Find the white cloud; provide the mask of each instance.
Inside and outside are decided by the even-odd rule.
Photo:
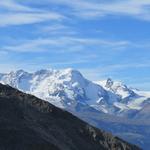
[[[99,47],[99,48],[103,47],[116,48],[117,51],[117,48],[124,46],[124,47],[129,45],[129,42],[127,41],[116,41],[99,39],[89,38],[81,38],[70,36],[59,36],[61,37],[51,38],[43,38],[31,40],[24,41],[19,44],[19,42],[18,40],[16,45],[5,46],[1,48],[7,51],[26,52],[38,52],[49,51],[57,53],[77,52],[80,51],[86,51],[88,46],[93,46],[97,48]],[[94,51],[94,49],[91,50]]]
[[[45,26],[39,26],[37,29],[37,33],[46,35],[50,36],[53,35],[57,36],[57,35],[59,36],[64,35],[62,36],[76,35],[79,33],[77,32],[76,32],[74,28],[66,25],[64,25],[60,23],[59,24],[57,23],[53,24],[55,23],[51,23]]]
[[[27,6],[24,6],[17,3],[13,0],[1,0],[0,4],[0,8],[3,9],[7,10],[8,11],[33,11],[33,9]]]
[[[46,12],[48,13],[44,12],[46,13],[11,13],[13,14],[9,13],[0,14],[0,27],[8,26],[13,25],[20,25],[29,24],[38,23],[51,20],[59,20],[63,17],[62,16],[56,13],[52,13]]]
[[[19,25],[30,24],[39,23],[52,20],[56,20],[58,21],[64,18],[62,17],[65,17],[57,12],[45,11],[45,10],[33,8],[19,4],[12,0],[2,0],[0,3],[0,10],[1,8],[0,15],[0,27],[2,27],[14,25]]]
[[[118,16],[123,15],[134,17],[142,20],[146,20],[150,21],[150,9],[149,11],[150,4],[150,0],[140,0],[142,1],[136,0],[124,0],[126,1],[121,0],[115,1],[116,0],[109,2],[111,1],[102,1],[104,2],[97,0],[98,1],[80,0],[70,0],[72,1],[66,0],[58,0],[54,1],[50,0],[45,0],[45,2],[48,2],[58,4],[66,5],[71,8],[72,8],[72,13],[77,16],[79,17],[83,17],[88,19],[92,18],[103,17],[109,15],[114,15]]]
[[[26,24],[30,24],[37,23],[50,20],[52,19],[54,20],[58,20],[63,19],[65,15],[68,16],[68,14],[73,15],[84,18],[89,19],[104,17],[108,15],[120,16],[123,15],[132,17],[144,20],[150,21],[150,0],[146,0],[138,1],[139,0],[114,1],[104,2],[96,0],[97,1],[81,0],[54,0],[56,1],[50,0],[44,0],[40,2],[39,2],[28,0],[29,3],[41,3],[46,6],[48,5],[52,8],[55,5],[65,5],[71,8],[71,9],[64,11],[60,10],[59,9],[57,13],[46,11],[44,10],[44,6],[42,9],[30,7],[29,6],[31,5],[23,5],[14,0],[1,0],[0,4],[0,8],[6,10],[2,12],[1,11],[0,18],[1,18],[0,22],[0,26],[19,25]],[[51,4],[52,3],[54,4],[52,7]]]
[[[89,79],[94,81],[102,79],[106,79],[106,78],[114,76],[113,77],[119,76],[117,75],[121,74],[119,73],[124,70],[125,71],[131,69],[140,69],[138,70],[145,68],[149,69],[150,67],[150,62],[148,62],[144,61],[146,62],[132,63],[125,63],[115,64],[109,65],[103,64],[99,64],[98,67],[96,66],[92,68],[79,68],[80,71]],[[124,79],[126,78],[128,77],[124,77]],[[136,77],[135,81],[137,79]],[[149,78],[145,79],[148,80],[148,79]],[[134,80],[133,78],[132,80]]]
[[[133,69],[131,68],[135,69],[148,68],[150,68],[150,62],[144,62],[134,63],[130,62],[132,63],[126,63],[122,64],[124,63],[116,64],[108,65],[97,68],[97,70],[101,70],[101,72],[107,73],[111,72],[111,73],[115,72],[119,72],[120,70]]]
[[[56,5],[65,5],[71,8],[65,11],[59,10],[56,12],[52,12],[46,11],[45,12],[44,7],[41,9],[33,7],[28,7],[31,5],[23,5],[19,3],[18,4],[16,0],[1,0],[0,5],[0,9],[4,11],[0,11],[0,27],[12,25],[18,25],[29,24],[38,23],[51,20],[58,20],[66,18],[63,16],[73,15],[84,18],[89,19],[98,18],[103,17],[109,15],[113,15],[117,16],[124,15],[136,18],[143,20],[147,20],[150,21],[150,0],[144,0],[140,1],[136,0],[117,1],[105,2],[100,1],[78,0],[54,0],[56,1],[48,0],[44,0],[38,3],[41,3],[46,6],[49,5],[54,11],[53,6]],[[34,3],[38,2],[34,1],[28,0],[28,2]],[[55,5],[51,5],[52,2]]]

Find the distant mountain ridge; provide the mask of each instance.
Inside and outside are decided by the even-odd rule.
[[[122,150],[141,150],[136,146],[128,143],[101,130],[99,130],[82,121],[76,117],[69,113],[56,107],[45,101],[39,99],[31,95],[23,93],[9,86],[4,85],[0,84],[0,149],[15,150],[21,149],[22,150],[117,150],[115,149]]]
[[[40,70],[33,73],[29,73],[22,70],[19,70],[15,72],[11,72],[8,74],[0,74],[0,83],[7,84],[22,91],[36,96],[50,102],[58,107],[66,109],[69,108],[76,109],[76,106],[81,104],[83,105],[87,105],[98,111],[110,114],[114,114],[120,116],[136,116],[135,112],[137,112],[145,107],[145,103],[149,102],[150,92],[145,93],[140,91],[133,90],[129,88],[125,85],[120,82],[113,82],[110,78],[104,81],[93,82],[86,79],[83,76],[79,71],[75,70],[68,68],[70,69],[58,70]]]
[[[124,84],[120,82],[113,81],[109,78],[110,79],[106,80],[95,82],[100,85],[104,88],[104,89],[113,93],[121,98],[121,101],[115,102],[114,105],[116,105],[121,110],[120,114],[124,116],[125,114],[129,112],[130,113],[133,111],[132,115],[138,116],[138,114],[141,110],[145,109],[146,104],[149,104],[150,100],[150,92],[148,91],[141,91],[136,89],[130,88],[129,88]],[[142,117],[141,115],[140,119]],[[133,113],[136,112],[135,114]]]

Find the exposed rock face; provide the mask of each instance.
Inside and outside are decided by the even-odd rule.
[[[0,84],[0,150],[139,150],[139,148],[126,142],[103,131],[97,129],[91,126],[77,118],[71,114],[56,107],[31,95],[25,94],[19,91],[8,86],[3,86],[5,85]]]

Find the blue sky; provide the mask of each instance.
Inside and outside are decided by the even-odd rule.
[[[116,80],[120,80],[131,86],[146,90],[150,90],[150,11],[150,0],[106,0],[108,1],[100,0],[35,0],[37,1],[29,0],[1,0],[0,5],[0,72],[8,72],[12,70],[23,69],[33,71],[38,69],[49,68],[59,69],[71,67],[80,70],[88,79],[95,80],[103,79],[110,77]]]

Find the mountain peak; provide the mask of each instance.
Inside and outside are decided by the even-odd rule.
[[[66,74],[75,75],[76,74],[81,75],[81,73],[79,71],[72,68],[69,68],[65,69],[59,70],[61,73]]]
[[[41,70],[34,73],[29,74],[26,76],[21,76],[17,74],[13,74],[13,76],[11,76],[7,75],[3,77],[0,82],[6,84],[10,85],[13,87],[20,89],[20,90],[28,93],[32,93],[34,95],[47,101],[49,101],[55,105],[61,108],[68,107],[71,105],[75,107],[78,103],[84,103],[90,102],[95,100],[95,103],[105,95],[105,91],[101,86],[97,85],[90,81],[84,78],[80,72],[71,68],[67,68],[69,69],[57,70]],[[21,72],[23,71],[18,71]]]
[[[105,88],[106,87],[107,88],[111,88],[114,82],[113,81],[111,78],[108,78],[106,82]]]
[[[8,75],[8,76],[17,78],[23,75],[25,75],[29,74],[29,73],[21,69],[16,71],[11,71],[10,73],[6,74],[3,75]]]

